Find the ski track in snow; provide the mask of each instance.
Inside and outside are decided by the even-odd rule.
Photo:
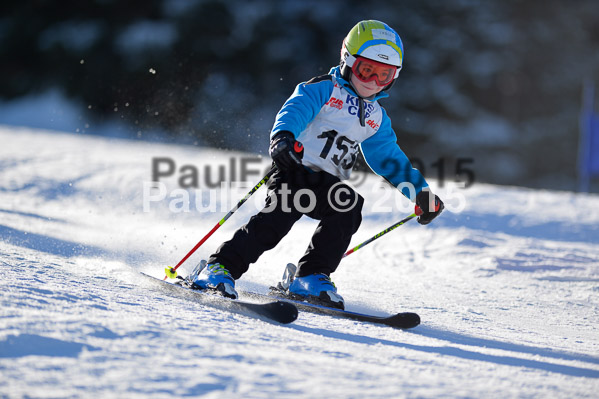
[[[232,195],[222,212],[171,212],[168,201],[153,203],[149,212],[143,212],[143,182],[151,179],[151,157],[171,157],[180,165],[226,165],[231,154],[212,150],[4,127],[0,127],[0,263],[2,267],[0,333],[0,396],[54,398],[102,397],[161,398],[184,396],[264,398],[311,397],[376,398],[421,397],[595,397],[599,387],[599,196],[477,184],[461,192],[466,204],[464,212],[446,212],[426,228],[411,221],[345,259],[333,278],[350,309],[380,314],[411,310],[420,313],[423,325],[407,331],[304,313],[292,325],[279,325],[205,306],[170,295],[157,284],[139,277],[139,270],[159,277],[166,265],[176,263],[247,191]],[[237,283],[240,288],[264,292],[281,277],[285,263],[300,258],[317,223],[303,218],[277,248],[265,254]],[[402,218],[406,211],[372,212],[368,209],[379,200],[380,179],[370,175],[358,189],[366,199],[364,222],[351,244],[356,245]],[[230,236],[254,212],[264,195],[263,189],[243,207],[180,269],[183,274]],[[169,190],[179,189],[176,176],[165,180]],[[453,193],[437,189],[443,199]]]

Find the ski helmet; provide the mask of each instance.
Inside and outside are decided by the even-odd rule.
[[[403,44],[399,35],[385,23],[374,20],[366,20],[360,22],[353,27],[343,41],[341,52],[341,60],[340,64],[342,77],[349,81],[351,77],[352,69],[357,57],[361,57],[381,63],[393,66],[396,68],[393,80],[383,90],[389,89],[393,84],[399,75],[402,66],[403,58]]]

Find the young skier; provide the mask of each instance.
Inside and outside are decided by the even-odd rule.
[[[410,182],[416,194],[412,199],[423,212],[417,222],[428,225],[445,208],[439,197],[431,193],[425,180],[418,170],[414,169],[406,156],[396,143],[397,139],[385,110],[379,105],[378,100],[388,96],[387,92],[398,77],[403,62],[403,45],[398,34],[386,24],[378,21],[368,20],[360,22],[351,29],[342,44],[340,65],[331,69],[328,75],[320,76],[298,85],[277,115],[271,134],[270,153],[277,170],[268,182],[268,195],[265,208],[254,216],[227,241],[205,262],[195,269],[190,277],[194,283],[202,288],[218,289],[225,296],[236,298],[235,281],[266,251],[275,247],[304,214],[320,221],[303,256],[299,261],[295,277],[288,289],[288,294],[310,301],[340,308],[344,307],[343,299],[330,279],[360,224],[363,198],[342,180],[348,179],[360,148],[369,168],[395,186]],[[409,189],[404,187],[402,192],[409,197]]]

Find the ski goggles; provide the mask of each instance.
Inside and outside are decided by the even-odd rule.
[[[374,80],[378,86],[386,86],[392,82],[398,75],[399,69],[392,65],[382,63],[359,56],[356,56],[351,68],[354,75],[362,82],[369,82]]]

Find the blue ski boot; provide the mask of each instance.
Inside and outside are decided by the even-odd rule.
[[[338,294],[335,286],[328,275],[319,273],[301,277],[295,277],[289,286],[288,291],[291,295],[315,304],[342,309],[344,309],[344,299]]]
[[[229,298],[237,299],[238,295],[235,289],[235,281],[225,266],[218,263],[213,264],[209,264],[203,259],[194,269],[188,278],[194,285],[201,289],[209,289],[218,291],[222,295]]]

